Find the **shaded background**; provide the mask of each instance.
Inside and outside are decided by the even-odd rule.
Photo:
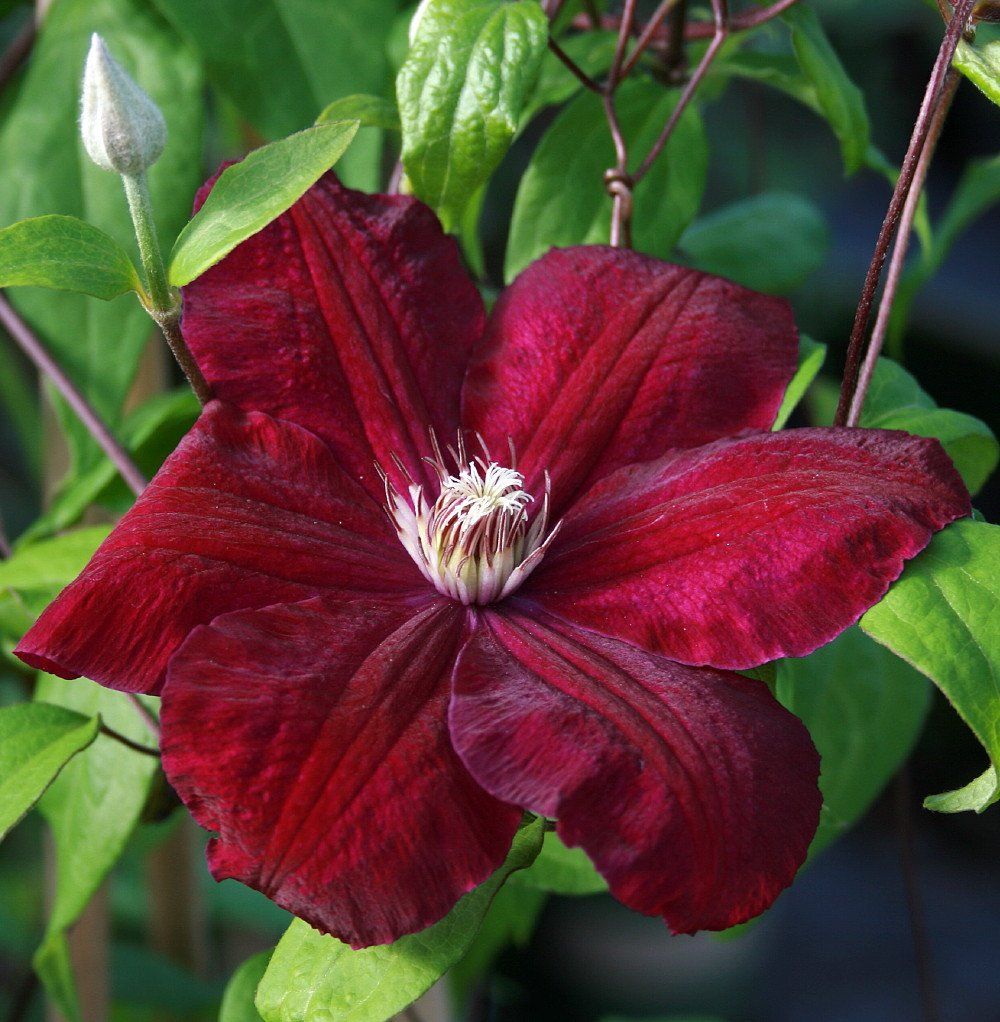
[[[635,916],[606,897],[551,898],[528,947],[504,953],[489,984],[475,998],[482,1017],[500,1020],[598,1020],[614,1015],[632,1018],[715,1018],[741,1022],[904,1022],[920,1016],[913,946],[900,863],[898,796],[890,790],[858,828],[822,854],[759,924],[735,939],[669,937],[661,922]],[[838,370],[861,284],[889,195],[885,180],[866,170],[845,181],[837,145],[827,126],[806,110],[762,85],[735,81],[724,98],[704,111],[711,144],[710,177],[703,212],[766,189],[783,189],[807,196],[824,212],[831,236],[827,259],[793,298],[802,329],[831,347],[826,372]],[[944,1020],[1000,1021],[1000,808],[979,817],[935,815],[918,808],[922,796],[962,785],[983,769],[983,750],[938,695],[912,762],[912,797],[904,805],[916,832],[916,863]],[[115,923],[111,960],[117,1019],[211,1017],[227,973],[247,955],[272,943],[287,923],[287,915],[233,882],[217,886],[201,878],[209,943],[205,973],[194,981],[163,956],[146,949],[148,852],[177,821],[141,830],[108,888],[107,903]],[[905,363],[939,404],[973,413],[1000,433],[997,242],[1000,216],[994,209],[965,232],[937,275],[916,299],[903,353]],[[903,153],[942,30],[935,8],[912,0],[822,0],[815,4],[853,78],[865,91],[876,143],[896,161]],[[33,818],[0,847],[0,1018],[42,1019],[44,1012],[27,967],[43,926],[42,826]],[[944,206],[969,158],[1000,152],[1000,116],[975,87],[963,82],[930,173],[928,192],[932,215]],[[508,218],[521,172],[550,114],[520,138],[491,184],[483,224],[490,284],[499,285]],[[37,516],[41,499],[7,414],[0,421],[0,511],[12,537]],[[29,15],[26,10],[0,3],[0,46],[6,46]],[[1000,479],[993,479],[976,501],[988,520],[1000,520]],[[211,147],[211,159],[234,151],[234,139],[222,132]],[[7,344],[2,351],[7,365],[16,358]],[[222,119],[224,107],[213,99],[212,111]]]

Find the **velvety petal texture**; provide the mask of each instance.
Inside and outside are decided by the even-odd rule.
[[[459,608],[435,599],[422,608],[369,602],[355,606],[323,599],[227,615],[196,631],[173,659],[163,702],[163,761],[167,775],[197,820],[219,836],[210,848],[210,865],[216,878],[236,877],[315,926],[356,946],[385,943],[436,922],[463,895],[502,864],[522,814],[488,795],[469,775],[450,745],[446,722],[450,676],[461,633]]]
[[[802,724],[775,701],[763,684],[732,673],[690,668],[558,621],[513,601],[502,609],[483,613],[456,666],[450,722],[454,744],[474,777],[492,794],[558,820],[557,831],[569,845],[582,845],[619,900],[642,913],[662,915],[676,933],[729,927],[759,914],[790,883],[805,855],[819,818],[818,756]]]
[[[936,530],[971,511],[967,490],[938,441],[898,432],[854,429],[805,429],[743,436],[623,469],[597,483],[567,515],[552,549],[520,593],[570,620],[685,663],[742,669],[785,656],[803,656],[832,639],[882,597],[907,560],[922,549]]]
[[[432,453],[426,431],[432,426],[444,442],[452,442],[458,427],[459,395],[471,347],[483,330],[484,312],[480,296],[461,264],[456,243],[443,232],[434,214],[418,200],[403,196],[368,195],[346,189],[329,173],[289,210],[184,289],[183,335],[217,397],[247,410],[259,410],[305,426],[328,441],[342,465],[377,496],[382,486],[372,467],[375,460],[393,475],[392,453],[399,457],[415,479],[428,478],[422,457]]]
[[[538,492],[546,468],[552,476],[555,514],[561,513],[579,487],[631,462],[659,457],[672,448],[701,445],[747,428],[770,428],[797,363],[797,335],[789,305],[785,300],[752,292],[729,281],[618,248],[591,246],[552,251],[524,271],[501,297],[493,311],[483,343],[477,347],[463,393],[464,424],[483,435],[493,450],[504,453],[510,436],[531,490]]]
[[[194,627],[232,610],[306,598],[325,592],[342,592],[348,600],[364,595],[425,591],[426,585],[400,544],[377,503],[340,468],[326,444],[299,426],[212,402],[136,503],[94,555],[82,574],[51,604],[15,650],[26,663],[67,678],[83,675],[110,687],[151,694],[160,691],[169,658]]]

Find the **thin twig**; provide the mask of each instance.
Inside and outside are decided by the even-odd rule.
[[[629,55],[622,69],[622,76],[627,77],[635,67],[642,55],[652,42],[666,17],[680,0],[662,0],[643,28],[633,49]]]
[[[765,8],[753,9],[735,16],[731,19],[729,27],[731,34],[753,29],[777,17],[795,4],[799,0],[780,0]],[[687,42],[711,38],[714,34],[714,24],[709,22],[688,22],[685,27],[684,37]],[[621,17],[613,15],[603,15],[600,20],[601,29],[615,31],[620,27]],[[573,27],[584,29],[592,27],[584,16],[577,15],[571,23]],[[667,38],[667,30],[661,25],[654,34],[654,41],[665,42]]]
[[[99,729],[100,733],[117,741],[123,745],[137,752],[154,757],[159,758],[159,751],[132,740],[126,736],[119,732],[102,723]]]
[[[628,152],[626,143],[615,105],[615,92],[621,80],[628,39],[632,32],[638,0],[625,0],[617,38],[616,48],[603,93],[603,105],[616,156],[616,166],[605,173],[605,186],[612,199],[612,212],[610,230],[610,244],[615,247],[631,247],[632,182],[627,173]]]
[[[858,425],[867,393],[885,340],[898,287],[905,265],[913,224],[935,149],[961,77],[956,69],[950,67],[945,83],[944,94],[932,120],[930,130],[918,160],[913,182],[905,201],[876,316],[876,320],[845,423],[849,428]]]
[[[161,729],[159,721],[155,715],[142,701],[136,693],[126,693],[127,697],[153,737],[159,742],[161,735]]]
[[[4,89],[17,72],[32,51],[37,35],[37,26],[34,18],[30,18],[0,57],[0,92]]]
[[[646,175],[662,152],[685,110],[704,77],[710,65],[728,37],[729,32],[728,19],[728,0],[712,0],[712,8],[715,21],[715,35],[694,72],[686,83],[670,116],[660,135],[637,170],[632,176],[634,183],[638,183]]]
[[[602,87],[581,68],[558,43],[555,39],[550,36],[548,43],[549,48],[552,52],[577,79],[584,87],[596,93],[602,93]]]
[[[672,12],[666,28],[666,40],[663,58],[663,64],[671,81],[675,83],[681,80],[686,59],[685,48],[685,28],[687,20],[687,0],[679,0]]]
[[[945,97],[945,84],[955,51],[977,0],[958,0],[954,14],[943,37],[884,221],[878,235],[873,255],[864,283],[848,346],[845,370],[834,425],[845,425],[857,383],[869,318],[885,259],[905,202],[913,183],[918,163],[937,110]]]
[[[907,764],[897,774],[894,784],[896,827],[900,848],[900,862],[906,893],[907,906],[914,948],[923,1022],[939,1022],[940,1016],[933,972],[933,962],[919,884],[911,810],[912,795],[909,768]]]
[[[606,88],[607,93],[613,93],[620,81],[628,40],[633,30],[636,11],[638,0],[625,0],[622,14],[618,28],[618,37]]]
[[[14,309],[0,291],[0,323],[39,371],[50,380],[119,472],[126,483],[137,496],[145,489],[148,482],[87,399],[50,354],[38,338]]]

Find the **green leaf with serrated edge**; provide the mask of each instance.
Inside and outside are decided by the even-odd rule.
[[[16,630],[19,623],[30,624],[63,588],[78,575],[110,530],[106,525],[81,528],[40,542],[19,544],[9,559],[0,562],[0,598],[14,599],[6,608],[0,602],[0,630],[7,638],[18,640],[23,632]],[[9,612],[15,608],[21,613],[9,620],[4,612]]]
[[[845,170],[850,174],[863,167],[870,137],[870,126],[862,92],[851,80],[844,69],[840,59],[831,45],[814,10],[800,5],[794,5],[781,16],[791,30],[793,51],[802,71],[814,88],[817,101],[824,115],[840,142]]]
[[[307,1022],[319,1018],[336,1019],[340,1022],[384,1022],[418,998],[468,951],[495,894],[513,871],[529,866],[541,848],[545,823],[537,817],[519,829],[504,865],[484,883],[462,898],[444,919],[420,932],[402,937],[394,943],[355,951],[333,937],[322,935],[301,920],[294,921],[275,950],[257,994],[256,1006],[265,1022]]]
[[[771,192],[757,195],[734,203],[701,217],[688,227],[679,242],[679,249],[694,267],[728,278],[756,291],[780,295],[790,294],[823,264],[829,248],[829,232],[823,215],[815,205],[802,197],[791,193]]]
[[[547,47],[548,21],[537,0],[428,0],[422,5],[408,56],[397,76],[396,87],[403,133],[402,160],[414,192],[436,210],[447,228],[454,229],[471,197],[489,178],[512,142]]]
[[[120,431],[120,439],[141,471],[151,478],[196,420],[200,410],[198,400],[187,386],[177,391],[154,396],[126,417]],[[105,458],[86,472],[69,480],[54,496],[48,508],[19,538],[18,547],[75,525],[91,505],[98,504],[123,513],[135,498],[132,492],[121,479],[115,466]]]
[[[353,94],[334,101],[325,107],[316,119],[317,124],[336,121],[358,121],[361,127],[376,127],[389,130],[399,131],[401,127],[398,109],[392,101],[378,96],[363,94]]]
[[[532,865],[516,877],[516,883],[525,884],[550,893],[565,895],[585,895],[606,892],[608,888],[606,881],[599,875],[582,848],[568,848],[554,832],[547,832],[541,852]]]
[[[971,81],[994,103],[1000,105],[1000,40],[995,40],[980,46],[960,40],[953,62],[963,75]]]
[[[781,660],[777,666],[776,698],[804,722],[821,756],[820,786],[825,807],[809,854],[815,854],[855,823],[864,814],[909,755],[923,727],[930,702],[930,686],[920,673],[853,626],[832,642],[805,658]]]
[[[508,281],[552,246],[608,243],[612,203],[603,186],[603,173],[614,164],[614,155],[600,98],[588,92],[579,96],[561,112],[541,140],[522,179],[516,199],[506,257],[505,273]],[[707,165],[707,145],[700,118],[692,106],[687,107],[659,160],[634,190],[633,245],[639,251],[669,259],[678,238],[697,213],[704,188]],[[617,92],[619,119],[632,152],[648,152],[674,107],[677,93],[647,79],[628,80]]]
[[[218,1022],[261,1022],[261,1018],[254,1004],[257,988],[263,978],[273,952],[265,951],[253,956],[242,963],[232,976],[226,988],[220,1009]]]
[[[952,459],[971,493],[976,493],[996,467],[1000,456],[1000,446],[989,427],[979,419],[965,413],[937,407],[934,401],[919,385],[914,377],[891,359],[879,358],[867,393],[859,425],[870,428],[897,429],[920,435],[938,438]]]
[[[201,55],[208,77],[268,142],[308,127],[320,111],[334,100],[361,92],[380,96],[391,90],[385,50],[385,34],[397,11],[397,0],[355,0],[336,2],[307,0],[217,0],[153,0],[181,38],[187,39]],[[378,190],[382,133],[372,130],[359,136],[338,164],[337,173],[351,187],[371,191]]]
[[[517,882],[523,874],[517,873],[498,891],[469,950],[447,973],[447,984],[458,1019],[468,1016],[468,1003],[470,996],[489,973],[497,958],[509,947],[524,947],[530,941],[542,910],[549,897],[547,893]]]
[[[36,969],[52,994],[46,975],[59,956],[65,932],[76,920],[120,856],[138,821],[159,764],[157,758],[135,751],[109,736],[99,735],[93,743],[68,763],[37,805],[52,832],[56,855],[53,902],[42,943],[36,955]],[[59,705],[88,716],[99,716],[110,728],[132,740],[151,748],[154,743],[146,726],[128,697],[83,679],[66,681],[41,673],[35,694],[36,700]],[[151,707],[156,701],[142,696]]]
[[[823,366],[827,352],[827,346],[813,340],[805,335],[800,335],[799,346],[798,367],[786,390],[772,429],[779,430],[783,428]]]
[[[883,600],[861,618],[861,628],[930,678],[938,687],[984,746],[994,768],[1000,763],[1000,526],[967,520],[952,524],[934,537],[928,547],[911,562]],[[991,781],[982,778],[964,790],[935,797],[927,807],[951,810],[971,808],[981,812],[1000,797],[995,775]]]
[[[38,800],[70,759],[94,740],[101,724],[98,718],[84,716],[61,707],[39,703],[23,703],[0,709],[0,841],[15,826]]]
[[[70,291],[109,300],[132,291],[142,294],[143,289],[131,259],[116,241],[100,230],[74,217],[58,215],[49,215],[23,220],[0,231],[0,287],[33,286]]]
[[[72,215],[101,229],[135,257],[133,231],[119,177],[94,166],[84,153],[79,135],[80,88],[83,66],[92,32],[99,31],[113,53],[165,113],[169,137],[163,154],[148,174],[159,237],[167,246],[190,215],[192,197],[202,178],[203,77],[199,62],[143,0],[60,0],[48,10],[24,78],[0,131],[0,166],[4,180],[0,192],[0,225],[48,214]],[[153,333],[152,321],[137,301],[96,302],[87,296],[18,287],[9,296],[104,419],[116,430],[142,352]],[[61,425],[70,442],[74,468],[88,467],[101,456],[100,449],[60,398],[56,403]]]
[[[256,233],[284,212],[336,162],[350,144],[358,129],[358,121],[323,123],[255,150],[240,162],[227,168],[221,175],[201,208],[178,236],[170,259],[169,280],[175,287],[187,284],[220,260],[242,241]]]

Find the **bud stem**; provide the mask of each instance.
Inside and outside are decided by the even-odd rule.
[[[138,245],[147,287],[150,314],[159,326],[175,358],[188,380],[196,396],[203,405],[212,399],[211,390],[185,343],[180,328],[180,301],[170,288],[154,222],[147,177],[144,171],[134,175],[121,175]]]

